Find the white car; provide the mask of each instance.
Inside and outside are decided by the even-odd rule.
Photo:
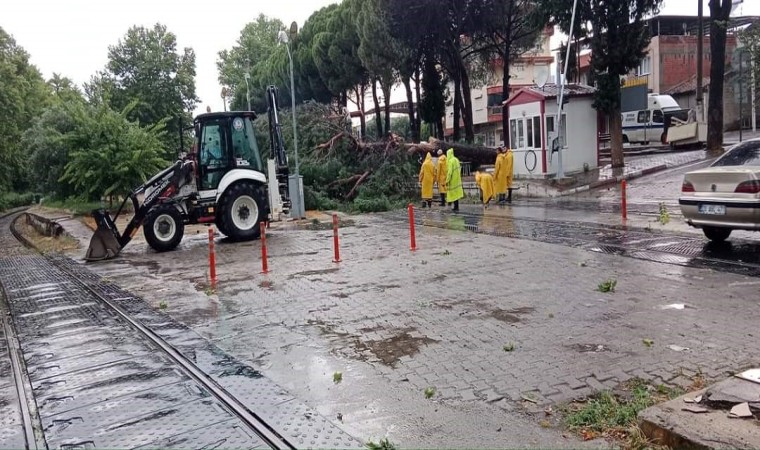
[[[679,203],[686,222],[693,227],[701,228],[708,239],[718,242],[725,241],[733,230],[747,230],[760,231],[760,139],[754,139],[735,145],[709,167],[685,174]]]

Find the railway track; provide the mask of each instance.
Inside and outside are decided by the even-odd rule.
[[[219,447],[288,449],[301,448],[359,448],[359,443],[262,376],[164,315],[154,311],[138,298],[107,283],[78,264],[63,256],[44,256],[34,252],[17,249],[12,260],[0,258],[0,282],[3,286],[9,314],[5,316],[6,335],[16,357],[12,365],[21,407],[27,448],[60,448]],[[0,225],[26,247],[32,244],[13,227],[18,215],[9,223],[9,218],[0,218]],[[6,232],[0,239],[6,248],[10,243]]]

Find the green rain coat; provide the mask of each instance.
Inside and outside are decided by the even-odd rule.
[[[448,148],[446,159],[447,165],[447,176],[446,183],[447,189],[446,196],[446,200],[449,204],[464,197],[461,175],[461,168],[460,161],[455,157],[453,148]]]

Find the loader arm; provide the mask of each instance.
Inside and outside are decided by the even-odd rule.
[[[284,205],[288,208],[291,206],[289,188],[289,172],[287,155],[282,134],[281,125],[279,119],[279,109],[277,101],[278,97],[278,92],[276,86],[268,86],[267,91],[268,116],[270,140],[272,157],[275,163],[276,174],[278,189]]]
[[[183,184],[192,178],[195,163],[188,159],[183,159],[159,173],[145,183],[131,192],[124,200],[113,217],[104,209],[92,210],[92,216],[95,220],[97,227],[85,256],[86,261],[95,261],[113,258],[129,243],[144,221],[147,215],[154,206],[162,202],[170,201],[176,195]],[[125,228],[123,234],[119,232],[115,222],[121,214],[127,201],[131,201],[134,207],[134,215]],[[139,198],[140,194],[145,194],[142,204]]]

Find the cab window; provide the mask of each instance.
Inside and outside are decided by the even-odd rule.
[[[660,124],[664,123],[664,118],[663,111],[661,110],[654,110],[652,113],[652,122]]]
[[[202,130],[200,156],[201,165],[211,167],[224,166],[224,142],[222,128],[219,123],[213,123],[204,126]]]
[[[650,118],[650,111],[648,110],[638,111],[638,115],[637,122],[640,123],[648,123]]]
[[[237,117],[232,120],[231,127],[231,136],[233,155],[233,160],[237,168],[250,168],[259,171],[263,171],[263,166],[258,149],[252,124],[250,118],[244,117]]]

